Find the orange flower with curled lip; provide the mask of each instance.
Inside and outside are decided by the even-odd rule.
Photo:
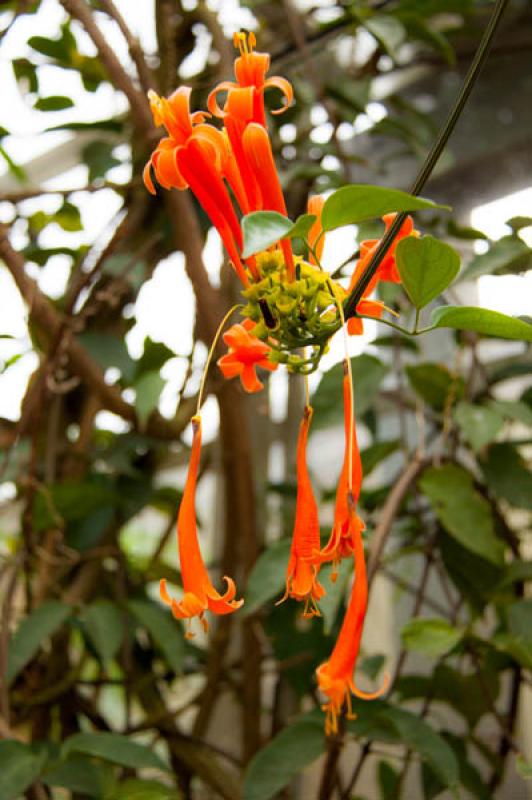
[[[361,534],[365,527],[364,522],[350,506],[349,498],[353,496],[355,503],[359,497],[362,481],[362,467],[356,434],[356,427],[352,409],[352,386],[346,362],[344,362],[343,392],[345,441],[344,459],[336,494],[335,510],[333,524],[329,540],[323,549],[314,551],[314,563],[322,563],[332,561],[334,566],[342,559],[353,554],[356,540]],[[335,570],[331,576],[332,581],[336,579]]]
[[[337,720],[345,704],[347,708],[347,718],[354,718],[351,703],[351,693],[360,699],[369,700],[379,697],[388,689],[389,679],[386,675],[383,686],[375,692],[363,692],[356,686],[353,675],[359,651],[367,605],[368,591],[364,551],[361,533],[359,529],[354,537],[354,552],[355,576],[347,609],[339,635],[330,658],[316,669],[316,674],[320,690],[327,697],[327,701],[322,707],[326,713],[325,730],[327,735],[336,734],[338,729]],[[353,518],[351,526],[353,530],[358,530],[354,520],[356,516],[354,496],[349,495],[347,503],[349,516]]]
[[[320,536],[318,509],[307,468],[306,457],[307,440],[312,416],[312,407],[306,406],[300,427],[297,448],[297,491],[296,514],[289,560],[287,568],[285,594],[275,605],[279,605],[289,597],[305,602],[303,617],[320,616],[316,602],[326,593],[316,577],[319,569],[312,561],[315,550],[319,548]]]
[[[263,387],[263,383],[257,378],[256,371],[257,366],[273,372],[279,365],[267,359],[271,351],[271,347],[256,337],[252,335],[251,330],[255,327],[255,323],[249,319],[245,319],[242,323],[238,323],[232,326],[223,336],[224,341],[229,347],[229,352],[218,360],[218,364],[225,378],[240,377],[244,390],[250,393],[259,392]]]
[[[201,447],[201,418],[195,415],[192,419],[193,433],[193,440],[188,473],[179,511],[177,525],[177,534],[180,564],[184,593],[181,602],[171,598],[167,590],[165,578],[160,581],[160,596],[163,602],[171,607],[173,616],[177,619],[188,619],[198,616],[205,630],[209,628],[204,616],[206,610],[221,615],[232,613],[242,606],[244,600],[235,600],[236,586],[231,578],[224,576],[227,587],[225,594],[220,595],[211,582],[200,551],[198,540],[195,507],[195,497]],[[187,637],[193,635],[187,631]]]
[[[167,189],[176,188],[180,190],[191,189],[218,231],[239,277],[244,285],[248,284],[247,274],[241,261],[242,235],[240,224],[224,180],[228,182],[237,198],[243,198],[243,187],[227,137],[219,130],[203,121],[207,115],[203,112],[190,113],[189,105],[191,89],[187,87],[181,87],[168,98],[161,98],[152,90],[149,94],[150,104],[155,123],[166,127],[169,136],[160,141],[144,169],[143,176],[146,187],[152,194],[156,193],[151,174],[152,168],[160,185]]]
[[[272,110],[275,115],[281,113],[291,104],[293,97],[293,90],[291,84],[284,78],[277,76],[266,78],[266,74],[270,66],[270,54],[255,52],[256,39],[253,33],[246,34],[242,33],[235,33],[233,38],[234,46],[240,50],[240,56],[235,59],[234,65],[235,75],[237,82],[225,81],[219,84],[210,94],[208,100],[209,111],[215,116],[223,117],[225,112],[218,106],[217,99],[218,92],[229,92],[238,88],[253,88],[252,112],[251,119],[265,127],[266,123],[264,105],[264,93],[267,88],[276,88],[282,92],[285,98],[285,105],[278,109]]]
[[[224,82],[211,92],[208,99],[208,108],[213,115],[223,120],[234,158],[239,170],[244,188],[245,202],[239,204],[243,213],[262,210],[272,210],[287,216],[286,206],[275,164],[266,125],[264,106],[264,92],[266,88],[275,86],[285,94],[287,104],[273,113],[281,113],[293,99],[292,87],[285,79],[277,77],[266,79],[265,75],[269,65],[269,54],[252,52],[255,42],[255,35],[235,34],[235,44],[242,54],[235,61],[235,73],[238,83]],[[291,246],[289,240],[282,240],[281,245],[287,265],[289,280],[293,280],[295,271]],[[222,110],[217,103],[217,94],[221,91],[227,91],[227,97]]]

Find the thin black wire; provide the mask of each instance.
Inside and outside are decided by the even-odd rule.
[[[460,93],[422,167],[410,191],[412,195],[418,196],[430,176],[464,108],[487,57],[495,34],[502,16],[508,4],[508,0],[498,0],[467,74]],[[397,216],[381,241],[370,262],[362,274],[360,279],[344,304],[344,312],[346,319],[354,315],[358,304],[370,282],[408,215],[407,212],[401,212]]]

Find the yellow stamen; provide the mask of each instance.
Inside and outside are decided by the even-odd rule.
[[[256,38],[253,32],[247,34],[242,31],[240,32],[235,32],[233,36],[233,45],[239,50],[240,54],[244,58],[252,53],[256,43]]]

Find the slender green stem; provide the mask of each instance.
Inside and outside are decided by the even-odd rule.
[[[485,31],[458,97],[445,122],[418,175],[411,189],[411,195],[418,195],[430,176],[463,110],[481,70],[487,58],[491,44],[502,16],[509,0],[497,0],[494,10]],[[397,216],[378,246],[369,264],[362,274],[356,286],[347,299],[344,305],[346,319],[354,315],[357,306],[371,280],[395,238],[407,216],[407,212],[401,212]]]
[[[414,333],[417,333],[420,319],[420,315],[421,309],[417,308],[416,309],[414,327]]]

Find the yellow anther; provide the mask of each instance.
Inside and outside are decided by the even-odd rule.
[[[233,36],[233,44],[239,51],[242,57],[250,55],[256,44],[256,38],[253,32],[247,34],[241,31],[242,32],[235,32]]]

